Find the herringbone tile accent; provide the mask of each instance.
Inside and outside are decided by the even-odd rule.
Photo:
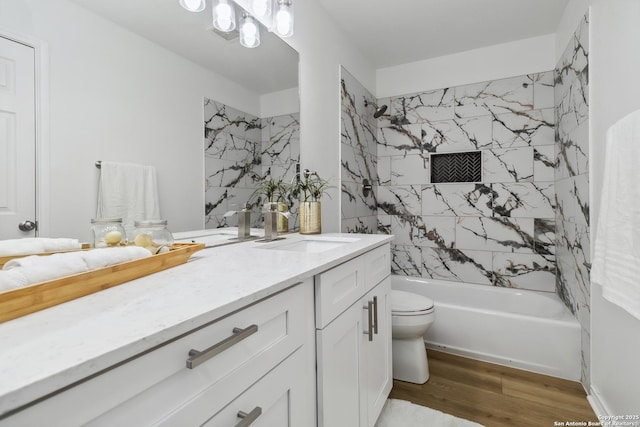
[[[457,153],[435,154],[431,154],[431,183],[458,182],[478,182],[482,181],[481,156],[481,152],[465,152],[463,153]]]

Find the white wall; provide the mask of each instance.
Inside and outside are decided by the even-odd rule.
[[[593,251],[593,239],[597,225],[603,179],[605,134],[610,126],[629,112],[640,109],[640,56],[637,49],[640,43],[640,3],[636,0],[572,0],[568,6],[558,33],[557,46],[564,46],[568,41],[568,33],[574,29],[587,6],[591,5],[590,24],[590,154],[590,225]],[[640,322],[621,309],[602,298],[600,287],[592,283],[591,294],[591,358],[592,398],[598,408],[611,415],[637,414],[640,407],[640,364],[637,357],[640,352]]]
[[[551,34],[492,46],[387,68],[378,69],[376,73],[376,98],[382,98],[456,86],[552,70],[556,66],[555,49],[555,36]]]
[[[161,211],[173,231],[204,228],[203,96],[209,97],[255,115],[260,115],[260,103],[257,95],[89,12],[65,0],[0,0],[0,30],[41,40],[48,45],[49,62],[50,162],[49,166],[50,230],[43,230],[44,235],[77,237],[83,240],[89,240],[90,219],[95,216],[98,170],[93,166],[96,160],[125,161],[156,165],[158,172]]]
[[[344,65],[362,84],[370,90],[375,87],[375,72],[373,67],[352,44],[336,26],[332,20],[315,0],[295,0],[295,35],[286,41],[300,53],[300,82],[301,166],[318,172],[322,177],[330,180],[331,185],[330,198],[326,197],[322,199],[322,232],[340,232],[340,115],[340,66]]]
[[[260,96],[260,113],[259,117],[263,118],[295,113],[299,112],[299,87],[266,94]]]

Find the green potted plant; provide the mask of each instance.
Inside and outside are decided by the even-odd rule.
[[[265,177],[260,182],[259,186],[254,192],[252,197],[256,195],[260,195],[264,196],[265,200],[263,204],[265,210],[270,210],[270,205],[274,204],[278,207],[276,209],[281,212],[288,212],[289,208],[288,204],[286,202],[286,197],[290,190],[287,184],[280,180],[269,177]],[[288,231],[288,218],[283,215],[278,215],[277,228],[279,233]]]
[[[316,172],[312,172],[305,170],[303,174],[303,178],[297,179],[291,186],[290,193],[299,199],[299,205],[298,209],[299,215],[299,230],[300,234],[317,234],[321,233],[321,204],[320,200],[324,194],[328,195],[329,182],[319,176]]]

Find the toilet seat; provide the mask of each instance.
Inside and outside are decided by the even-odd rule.
[[[434,312],[434,301],[421,295],[403,291],[391,290],[391,310],[393,316],[418,316],[428,314]]]

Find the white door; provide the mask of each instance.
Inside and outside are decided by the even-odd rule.
[[[36,236],[36,153],[35,130],[35,55],[34,48],[0,37],[0,240],[12,238]]]

